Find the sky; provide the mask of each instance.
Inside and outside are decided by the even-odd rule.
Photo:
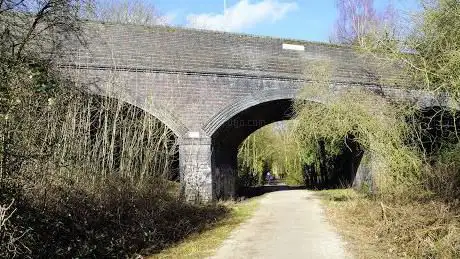
[[[171,25],[214,30],[234,32],[268,36],[324,42],[328,42],[337,16],[335,0],[143,0],[154,5]],[[391,1],[394,7],[405,13],[410,13],[416,11],[418,0],[374,0],[377,11],[381,10]],[[224,12],[224,2],[227,7]]]

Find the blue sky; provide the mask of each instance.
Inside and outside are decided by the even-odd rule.
[[[327,42],[333,28],[337,14],[334,0],[227,0],[227,10],[224,15],[224,0],[143,0],[156,6],[160,13],[167,17],[168,22],[173,25],[218,30],[237,32],[269,36]],[[413,12],[417,7],[418,0],[391,0],[394,7],[405,12]],[[390,0],[375,0],[375,6],[379,10],[388,4]]]

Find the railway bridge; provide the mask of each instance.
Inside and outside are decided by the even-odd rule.
[[[367,88],[395,100],[410,100],[423,107],[438,105],[436,98],[419,92],[402,90],[398,82],[398,75],[386,75],[395,79],[390,83],[383,83],[386,76],[374,73],[380,62],[359,55],[350,47],[286,39],[160,26],[153,27],[96,23],[87,23],[88,45],[69,44],[69,54],[62,58],[61,64],[78,83],[90,85],[92,90],[102,94],[116,97],[143,109],[159,119],[173,131],[179,142],[180,177],[184,194],[189,201],[205,202],[234,195],[237,164],[237,150],[240,143],[254,131],[270,123],[291,118],[293,100],[299,97],[299,92],[315,80],[318,66],[326,64],[331,68],[330,90],[335,92],[352,87]],[[324,103],[324,96],[315,96],[308,99],[313,102]]]

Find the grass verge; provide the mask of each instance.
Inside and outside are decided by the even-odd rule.
[[[326,206],[327,216],[347,242],[348,248],[356,258],[460,258],[460,207],[458,201],[452,201],[448,202],[432,199],[413,201],[415,200],[395,201],[384,201],[358,193],[350,189],[344,190],[329,190],[317,192]]]
[[[157,254],[148,257],[149,259],[170,258],[203,258],[212,255],[225,239],[227,239],[233,230],[253,215],[258,206],[259,202],[259,198],[254,198],[238,203],[232,203],[228,202],[224,203],[224,206],[228,207],[231,211],[228,217],[201,232],[190,236],[175,246],[164,250]]]

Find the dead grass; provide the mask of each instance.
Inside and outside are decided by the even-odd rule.
[[[414,201],[384,201],[360,194],[350,189],[345,190],[330,190],[318,192],[327,208],[327,216],[345,239],[347,241],[349,250],[358,258],[460,258],[460,207],[458,201],[446,202],[431,199]]]
[[[253,214],[257,208],[259,203],[259,199],[255,198],[239,203],[227,202],[223,205],[231,209],[231,213],[225,219],[206,230],[200,233],[191,236],[177,245],[150,257],[150,259],[171,258],[204,258],[212,255],[224,240],[228,238],[232,231]]]
[[[12,207],[13,213],[4,228],[0,228],[0,258],[107,258],[130,258],[137,254],[146,255],[156,253],[179,242],[188,237],[218,224],[229,216],[229,209],[221,204],[209,205],[194,205],[186,203],[177,197],[177,187],[159,179],[145,180],[140,184],[134,183],[129,179],[118,177],[110,177],[92,186],[88,182],[80,183],[64,179],[55,179],[56,181],[45,183],[13,183],[8,186],[6,182],[0,181],[0,205],[8,204],[8,197],[16,197]],[[12,244],[11,236],[15,239],[22,237]]]

